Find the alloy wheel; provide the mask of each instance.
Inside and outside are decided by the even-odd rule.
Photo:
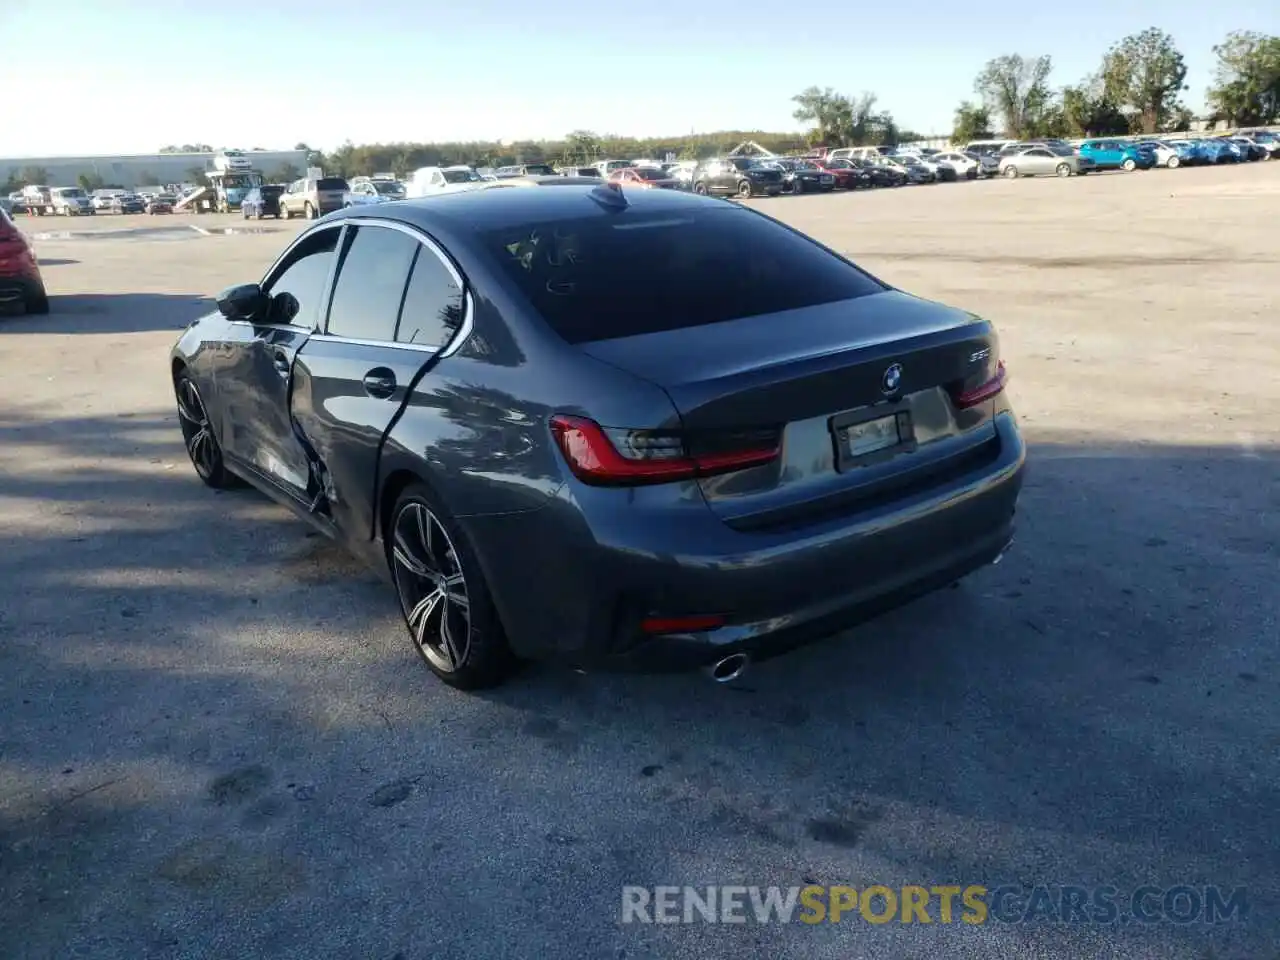
[[[221,458],[207,413],[197,388],[190,378],[184,376],[177,385],[177,398],[179,418],[186,448],[196,470],[203,480],[208,481],[215,477],[221,467]]]
[[[433,512],[423,503],[412,501],[404,504],[393,524],[392,559],[393,573],[405,618],[420,653],[438,670],[444,673],[455,673],[467,664],[472,636],[470,599],[459,555],[448,533]]]

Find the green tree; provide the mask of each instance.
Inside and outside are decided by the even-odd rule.
[[[303,174],[292,164],[286,163],[276,170],[273,180],[278,183],[290,183],[300,178]],[[399,171],[395,171],[399,177],[405,175]]]
[[[1033,134],[1051,105],[1051,95],[1048,85],[1048,77],[1052,68],[1051,56],[1025,58],[1015,53],[995,58],[988,62],[976,78],[974,87],[991,113],[1002,118],[1005,136],[1016,139],[1023,139]]]
[[[958,147],[972,141],[992,138],[990,111],[984,106],[966,100],[961,102],[955,112],[951,142]]]
[[[1214,85],[1207,91],[1207,100],[1213,109],[1232,124],[1246,126],[1280,121],[1280,37],[1248,31],[1235,31],[1212,49],[1218,60]]]
[[[49,178],[49,174],[46,168],[36,165],[23,167],[18,174],[18,179],[23,186],[32,185],[44,185],[48,184]]]
[[[1120,108],[1108,95],[1102,77],[1096,76],[1088,78],[1080,84],[1063,88],[1060,101],[1063,135],[1068,137],[1109,136],[1121,135],[1129,132],[1129,120]]]
[[[102,177],[96,174],[80,174],[77,178],[78,185],[87,193],[91,193],[96,190],[104,188],[105,182]]]
[[[562,162],[567,166],[582,164],[588,164],[600,159],[600,139],[595,133],[585,130],[575,130],[567,135],[561,155]]]
[[[1178,109],[1178,94],[1185,89],[1186,66],[1182,55],[1175,45],[1172,37],[1154,26],[1124,38],[1107,52],[1103,59],[1102,77],[1107,98],[1136,116],[1140,132],[1153,135]]]

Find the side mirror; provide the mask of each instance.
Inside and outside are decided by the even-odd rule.
[[[261,320],[266,316],[269,300],[257,282],[229,287],[217,296],[216,301],[220,313],[225,317],[232,320],[249,321]]]

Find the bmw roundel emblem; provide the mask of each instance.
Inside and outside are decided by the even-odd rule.
[[[903,369],[900,364],[894,363],[886,369],[882,377],[882,391],[886,394],[892,394],[898,391],[901,384]]]

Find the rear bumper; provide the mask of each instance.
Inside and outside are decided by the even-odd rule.
[[[954,580],[996,559],[1010,542],[1025,461],[1025,448],[1011,411],[1004,410],[995,420],[998,441],[991,459],[942,485],[902,500],[789,532],[741,533],[726,526],[700,502],[687,501],[665,515],[622,508],[607,513],[574,501],[573,486],[566,486],[548,507],[526,514],[462,520],[476,544],[512,646],[523,656],[561,659],[592,667],[660,671],[695,668],[740,651],[761,659],[834,633]],[[647,637],[638,628],[644,616],[724,615],[727,625],[700,633]]]

